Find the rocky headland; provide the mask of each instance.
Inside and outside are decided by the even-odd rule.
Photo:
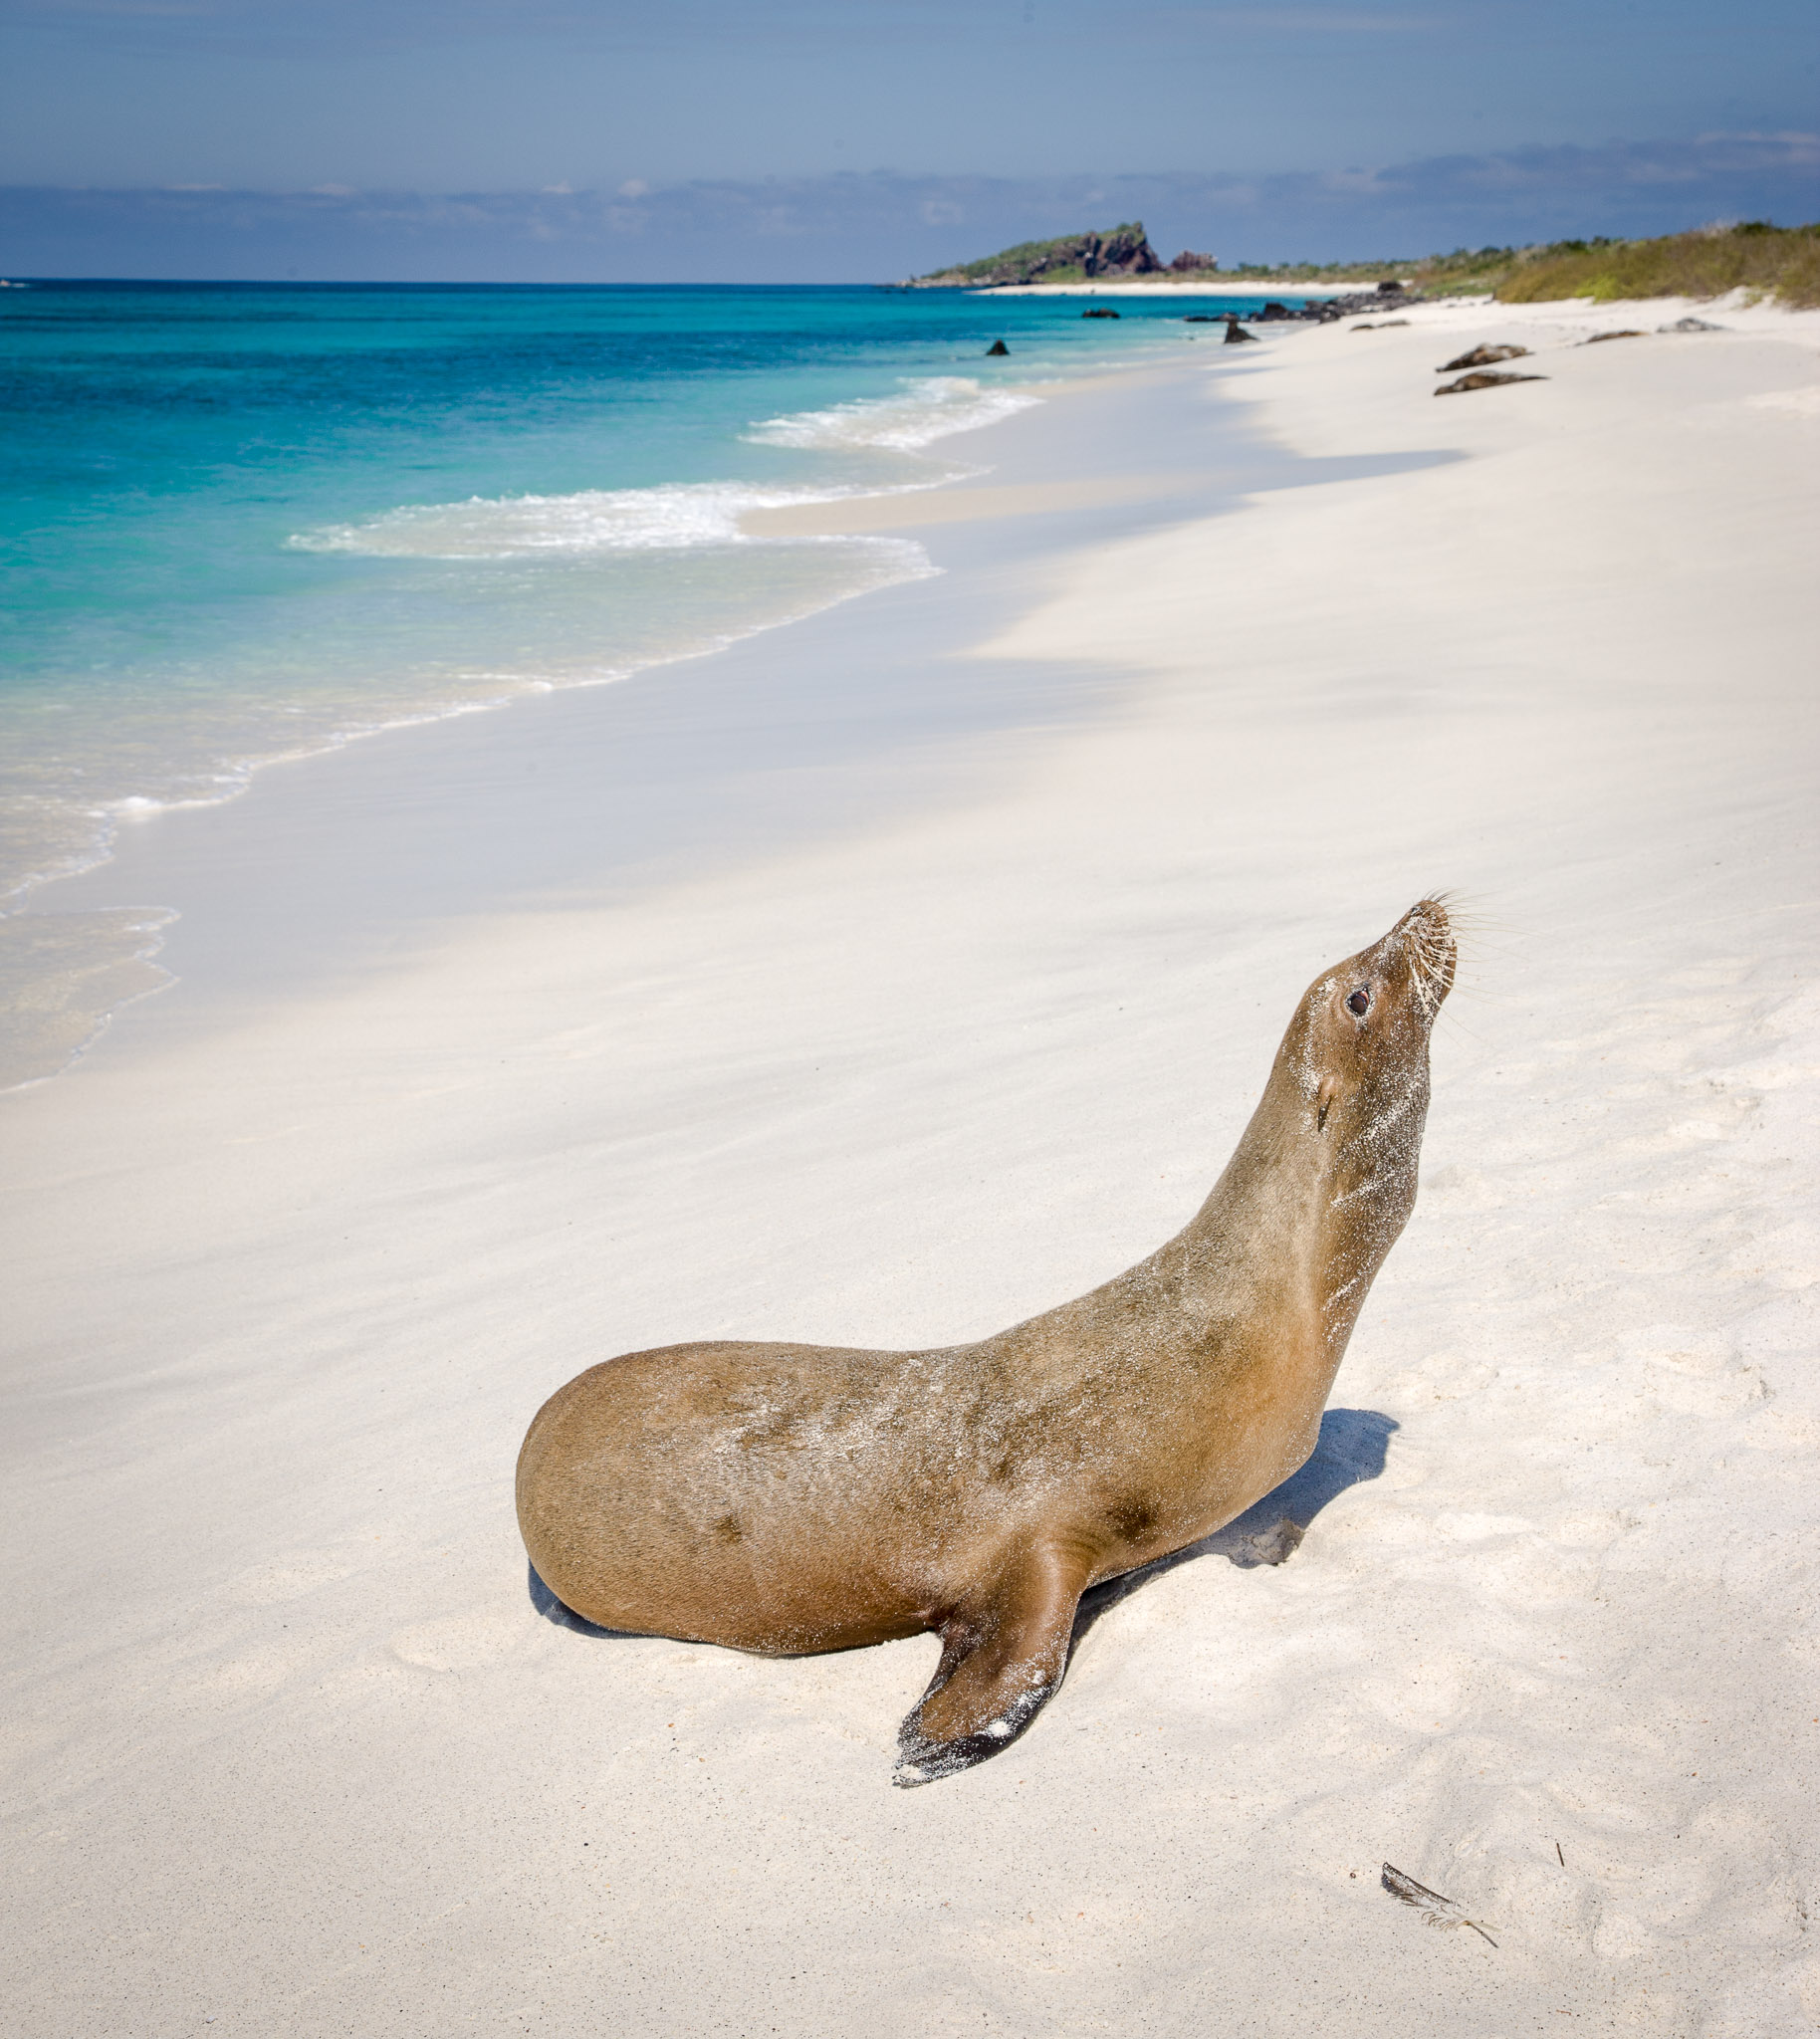
[[[1088,281],[1100,278],[1128,278],[1164,274],[1165,266],[1150,244],[1142,222],[1130,222],[1103,232],[1091,232],[1020,244],[979,260],[907,282],[909,288],[989,288],[995,286]],[[1196,265],[1214,266],[1211,258],[1195,257]]]

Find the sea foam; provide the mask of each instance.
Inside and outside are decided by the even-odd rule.
[[[739,526],[742,515],[755,510],[833,501],[850,491],[766,489],[729,483],[699,483],[621,490],[595,490],[556,496],[535,495],[400,507],[360,523],[339,525],[293,535],[288,543],[298,550],[394,558],[489,559],[678,550],[749,543]]]
[[[297,550],[388,558],[491,559],[674,550],[749,543],[739,521],[749,511],[840,501],[857,493],[894,493],[959,477],[946,473],[886,485],[784,489],[717,481],[498,498],[399,507],[367,520],[293,534],[288,543]],[[1041,401],[1022,391],[986,387],[971,377],[907,378],[900,392],[758,421],[743,435],[749,442],[803,449],[914,452],[939,439],[989,425]]]
[[[984,427],[1039,403],[1042,399],[1019,390],[986,387],[971,377],[945,376],[907,379],[901,391],[890,396],[852,400],[821,409],[784,415],[755,424],[744,436],[756,443],[804,448],[873,447],[913,452],[943,437]]]

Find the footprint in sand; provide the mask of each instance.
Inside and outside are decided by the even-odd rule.
[[[271,1563],[246,1569],[225,1583],[222,1597],[242,1605],[264,1606],[290,1603],[352,1576],[359,1567],[359,1560],[345,1549],[293,1553]]]
[[[399,1660],[415,1668],[442,1674],[494,1665],[530,1648],[537,1639],[538,1625],[527,1621],[517,1608],[487,1610],[445,1617],[403,1629],[391,1636],[390,1647]]]

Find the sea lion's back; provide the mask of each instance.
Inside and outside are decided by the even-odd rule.
[[[850,1476],[892,1448],[904,1355],[827,1347],[731,1342],[693,1343],[628,1354],[583,1371],[552,1396],[532,1422],[519,1456],[517,1510],[528,1553],[541,1578],[566,1605],[601,1626],[695,1637],[768,1652],[822,1648],[846,1639],[806,1612],[853,1595],[864,1636],[915,1632],[900,1616],[901,1582],[881,1577],[865,1586],[874,1538],[853,1535]]]

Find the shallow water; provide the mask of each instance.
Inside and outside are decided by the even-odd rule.
[[[1185,336],[1179,304],[1124,306],[1120,321],[1082,321],[1078,302],[853,289],[557,288],[49,284],[7,293],[0,310],[0,541],[9,560],[0,681],[0,903],[17,910],[40,884],[105,858],[123,818],[232,797],[262,763],[330,749],[364,734],[565,687],[610,681],[933,570],[921,546],[903,537],[750,539],[737,522],[747,509],[937,485],[971,472],[964,434],[1039,400],[1026,386],[1174,351]],[[71,1001],[72,975],[119,969],[155,935],[156,917],[21,921],[0,918],[0,999],[30,1030]]]

